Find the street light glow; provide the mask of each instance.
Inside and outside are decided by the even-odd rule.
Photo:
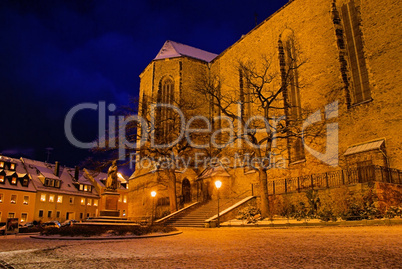
[[[152,191],[151,194],[152,197],[155,197],[156,195],[156,191]]]
[[[215,180],[215,185],[218,190],[222,185],[222,182],[218,180],[216,182]]]

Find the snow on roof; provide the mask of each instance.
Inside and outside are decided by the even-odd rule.
[[[155,60],[185,56],[189,57],[194,58],[208,62],[210,62],[219,55],[212,53],[193,47],[172,41],[168,40],[169,41],[166,41],[161,49],[157,55],[154,59]]]

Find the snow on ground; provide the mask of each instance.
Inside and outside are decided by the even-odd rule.
[[[0,237],[0,260],[4,261],[17,268],[200,268],[318,268],[400,268],[402,261],[402,225],[396,226],[336,227],[302,228],[274,229],[270,228],[227,228],[205,229],[182,229],[183,233],[175,236],[145,239],[138,239],[118,241],[56,241],[32,239],[27,237]]]

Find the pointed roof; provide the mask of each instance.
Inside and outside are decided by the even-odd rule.
[[[169,41],[166,41],[161,49],[157,55],[154,59],[155,60],[185,56],[197,59],[208,62],[210,62],[219,55],[212,53],[196,48],[186,45],[168,40]]]

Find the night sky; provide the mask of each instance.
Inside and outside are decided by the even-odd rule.
[[[79,0],[74,1],[0,0],[0,119],[1,123],[0,138],[0,153],[7,156],[32,158],[43,161],[47,159],[46,147],[54,148],[49,158],[50,162],[59,161],[64,165],[73,166],[78,164],[91,154],[87,150],[77,149],[69,143],[64,134],[64,119],[68,111],[74,106],[84,102],[97,103],[104,100],[107,104],[113,103],[118,106],[127,105],[130,96],[138,97],[139,75],[147,65],[156,55],[166,40],[179,42],[218,54],[222,52],[255,26],[255,13],[259,23],[285,4],[288,0],[240,1],[125,1]],[[73,132],[76,137],[84,142],[90,142],[97,138],[97,111],[85,110],[78,113],[73,120]]]

